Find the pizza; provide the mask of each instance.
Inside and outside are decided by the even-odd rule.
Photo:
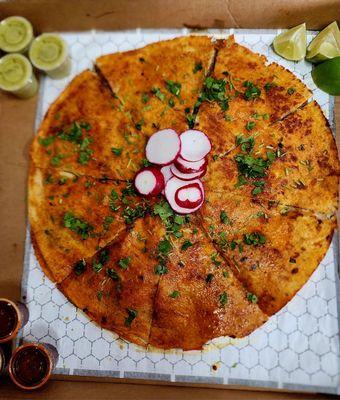
[[[268,64],[266,58],[236,43],[232,36],[224,40],[213,40],[206,36],[189,36],[151,44],[137,50],[101,56],[95,62],[94,71],[87,70],[77,75],[50,107],[39,128],[30,150],[31,162],[28,180],[28,208],[32,242],[41,268],[74,305],[78,307],[100,326],[114,332],[124,339],[144,347],[200,349],[210,340],[222,336],[240,338],[250,334],[288,303],[307,281],[326,253],[337,225],[336,216],[338,197],[339,164],[336,145],[329,125],[318,104],[310,100],[311,92],[296,76],[276,63]],[[205,192],[203,205],[193,214],[178,214],[162,194],[153,197],[141,196],[132,181],[141,167],[150,168],[146,152],[147,142],[158,130],[171,129],[179,134],[188,129],[200,130],[209,138],[211,149],[202,182]]]

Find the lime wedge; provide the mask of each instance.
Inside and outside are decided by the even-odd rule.
[[[276,53],[283,57],[287,59],[296,61],[300,60],[304,58],[306,54],[306,45],[307,41],[306,34],[306,27],[305,22],[280,34],[274,39],[273,44],[274,49]]]
[[[318,63],[335,57],[340,56],[340,33],[339,28],[336,21],[334,21],[319,33],[312,41],[309,45],[307,49],[307,54],[306,59],[314,63]]]
[[[312,72],[312,76],[313,80],[317,87],[329,94],[336,96],[340,95],[340,56],[324,62],[318,65],[314,68]]]

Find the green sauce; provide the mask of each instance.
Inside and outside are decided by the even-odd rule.
[[[47,73],[51,78],[59,79],[67,76],[70,72],[71,64],[66,43],[58,34],[42,34],[32,42],[29,52],[29,56],[32,63],[35,67]]]
[[[12,93],[18,97],[25,98],[32,97],[36,93],[38,86],[37,81],[33,73],[33,69],[28,59],[24,56],[20,54],[8,54],[0,59],[0,89]]]
[[[31,23],[23,17],[16,16],[12,16],[5,19],[0,23],[0,49],[6,52],[20,52],[22,53],[28,50],[29,45],[33,38],[33,29]]]

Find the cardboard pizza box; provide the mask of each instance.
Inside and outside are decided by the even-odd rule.
[[[195,0],[188,1],[170,0],[111,1],[75,0],[25,0],[0,1],[0,20],[11,15],[21,15],[28,18],[38,32],[47,31],[78,31],[94,29],[103,30],[116,30],[134,28],[173,28],[184,27],[200,29],[205,28],[287,28],[306,21],[308,29],[320,29],[339,17],[339,3],[335,1],[321,0],[310,0],[306,2],[298,0],[287,0],[276,2],[265,0],[250,1],[246,0],[213,0],[209,1]],[[2,297],[20,298],[20,294],[26,227],[26,204],[28,152],[34,133],[34,125],[37,102],[37,97],[25,101],[0,93],[0,236],[0,292]],[[197,399],[210,398],[225,399],[330,399],[331,395],[283,393],[252,391],[238,387],[218,388],[198,386],[161,384],[157,385],[153,382],[127,381],[121,380],[114,382],[105,378],[99,381],[59,376],[37,393],[24,393],[17,390],[7,381],[2,378],[0,382],[0,398],[75,399],[105,398],[116,399],[178,398]],[[335,119],[338,130],[340,129],[340,98],[336,98]],[[340,141],[338,134],[337,141],[339,147]]]

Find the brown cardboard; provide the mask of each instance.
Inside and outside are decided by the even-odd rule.
[[[307,1],[291,0],[280,1],[260,0],[255,1],[243,0],[212,0],[208,1],[150,0],[129,1],[59,0],[13,0],[0,4],[0,19],[8,15],[19,14],[30,19],[38,31],[101,29],[123,29],[139,27],[149,28],[170,27],[219,27],[264,28],[287,27],[306,21],[309,28],[316,29],[321,28],[340,16],[339,0],[311,0]],[[26,220],[26,182],[29,145],[34,134],[34,123],[37,98],[23,101],[0,93],[0,255],[0,292],[2,297],[19,298],[23,260]],[[132,399],[162,398],[205,399],[331,399],[330,395],[319,395],[274,393],[232,389],[214,389],[182,387],[171,385],[156,385],[152,381],[148,385],[125,383],[91,382],[83,381],[75,382],[76,376],[66,380],[50,382],[45,388],[36,393],[26,394],[17,390],[7,380],[0,380],[0,399],[25,399],[79,399],[89,398]],[[340,98],[336,98],[336,125],[340,130]],[[337,140],[340,145],[339,134]]]

